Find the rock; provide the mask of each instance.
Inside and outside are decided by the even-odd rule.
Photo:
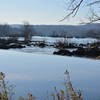
[[[53,54],[59,55],[63,55],[72,56],[72,53],[68,50],[61,49],[59,50],[54,52]]]
[[[94,47],[92,48],[79,48],[75,51],[73,51],[73,55],[79,56],[92,57],[96,57],[100,55],[100,49],[98,47]]]

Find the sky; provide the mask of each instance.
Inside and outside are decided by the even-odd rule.
[[[63,18],[66,14],[66,5],[64,1],[65,0],[0,0],[0,23],[3,24],[1,23],[16,24],[21,24],[25,21],[27,21],[31,24],[38,25],[44,24],[49,25],[57,25],[61,24],[65,25],[67,24],[71,25],[75,25],[79,23],[80,21],[80,16],[76,16],[78,17],[68,19],[62,22],[59,22],[59,20],[63,19]],[[82,14],[81,15],[82,17]]]

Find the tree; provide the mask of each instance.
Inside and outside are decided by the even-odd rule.
[[[11,28],[9,24],[2,24],[4,25],[0,25],[0,35],[3,36],[7,36],[8,34],[8,37],[11,32]]]
[[[25,43],[29,43],[31,41],[32,35],[32,25],[29,24],[29,22],[24,22],[23,26],[22,31],[24,38]]]
[[[67,18],[72,16],[72,17],[76,16],[78,12],[80,9],[81,8],[90,7],[85,9],[90,9],[90,13],[91,11],[89,18],[88,16],[89,22],[90,23],[95,22],[100,20],[100,12],[99,14],[100,8],[100,0],[66,0],[67,10],[67,15],[60,21],[66,20],[64,19],[68,19]]]

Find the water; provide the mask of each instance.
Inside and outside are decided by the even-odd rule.
[[[20,96],[24,96],[31,92],[32,94],[36,96],[38,100],[43,100],[47,99],[47,94],[50,94],[54,92],[54,87],[56,86],[58,90],[64,88],[64,71],[67,69],[70,73],[71,79],[74,86],[76,90],[78,89],[82,90],[83,95],[85,99],[86,100],[96,100],[100,99],[100,60],[89,59],[73,57],[69,57],[57,56],[42,54],[35,54],[18,52],[2,50],[0,50],[0,68],[2,72],[6,73],[7,79],[8,81],[9,79],[9,84],[15,84],[16,86],[15,90],[16,96],[15,94],[14,98],[18,98]]]

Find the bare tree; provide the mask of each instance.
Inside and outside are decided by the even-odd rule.
[[[0,25],[0,35],[3,36],[9,36],[11,32],[11,28],[9,24],[2,24],[4,25]]]
[[[100,20],[100,12],[99,14],[100,8],[100,0],[66,0],[67,9],[67,13],[65,17],[61,20],[59,21],[62,21],[66,19],[67,19],[67,18],[72,16],[72,17],[76,16],[78,12],[80,9],[81,8],[90,7],[86,9],[92,8],[90,16],[91,15],[90,17],[89,15],[89,22],[92,23],[90,22],[95,22]]]
[[[31,41],[32,35],[32,25],[29,24],[29,22],[24,22],[23,28],[22,31],[24,38],[25,43],[29,43]]]

